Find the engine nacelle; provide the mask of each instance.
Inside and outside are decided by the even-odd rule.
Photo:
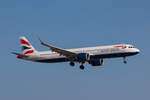
[[[79,53],[77,56],[77,60],[82,61],[86,61],[90,59],[90,58],[89,54],[85,53]]]
[[[89,63],[90,64],[93,66],[102,66],[104,64],[103,59],[92,59],[94,60],[90,60]]]

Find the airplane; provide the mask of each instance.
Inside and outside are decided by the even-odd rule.
[[[45,43],[39,38],[39,40],[42,45],[47,47],[51,49],[52,50],[46,51],[37,51],[26,38],[27,37],[22,36],[21,38],[20,36],[20,40],[22,51],[22,53],[18,53],[14,52],[11,53],[17,55],[17,58],[21,59],[26,60],[37,62],[46,63],[51,63],[66,62],[70,62],[70,66],[75,66],[75,63],[80,63],[80,69],[83,70],[85,69],[84,65],[87,61],[90,65],[95,66],[100,66],[104,65],[104,59],[109,58],[113,58],[122,57],[125,64],[127,63],[126,58],[128,56],[132,56],[137,54],[140,53],[140,50],[136,48],[132,45],[128,44],[121,44],[104,46],[88,47],[84,48],[66,49],[59,48]]]

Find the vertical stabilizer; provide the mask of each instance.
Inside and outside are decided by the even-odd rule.
[[[23,36],[21,38],[20,36],[20,41],[23,54],[26,55],[33,54],[37,52],[27,39]]]

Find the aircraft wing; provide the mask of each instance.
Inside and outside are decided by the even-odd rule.
[[[65,56],[69,58],[73,58],[77,56],[77,54],[73,52],[59,48],[53,46],[45,43],[41,40],[39,39],[41,44],[45,46],[50,48],[53,52],[56,52],[60,54],[61,55]]]

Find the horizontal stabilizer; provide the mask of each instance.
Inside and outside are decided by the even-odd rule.
[[[12,52],[10,53],[14,54],[18,56],[18,58],[27,57],[29,56],[21,54],[20,53]]]

